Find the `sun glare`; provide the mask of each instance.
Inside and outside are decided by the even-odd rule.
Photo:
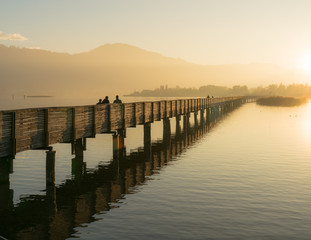
[[[311,53],[308,54],[308,55],[303,58],[301,67],[306,71],[310,73],[311,73]]]

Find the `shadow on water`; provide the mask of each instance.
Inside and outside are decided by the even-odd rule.
[[[176,117],[176,128],[175,133],[171,134],[170,119],[163,120],[163,139],[152,143],[150,137],[144,140],[144,148],[139,148],[127,155],[121,139],[121,147],[114,151],[113,158],[108,164],[99,165],[91,171],[86,171],[85,165],[83,161],[83,141],[78,142],[74,149],[75,157],[72,162],[73,179],[68,179],[62,184],[58,186],[53,185],[47,186],[45,195],[30,195],[21,197],[20,201],[17,205],[13,205],[13,191],[8,184],[0,185],[0,236],[9,239],[65,239],[76,233],[75,228],[102,218],[102,214],[114,208],[121,206],[120,201],[125,198],[127,194],[135,193],[138,186],[145,184],[152,179],[152,175],[160,173],[162,168],[181,154],[203,137],[224,118],[225,114],[219,113],[213,118],[205,117],[203,113],[195,116],[191,125],[190,116],[181,116],[183,121],[182,128],[178,117]],[[148,133],[148,124],[145,129]]]

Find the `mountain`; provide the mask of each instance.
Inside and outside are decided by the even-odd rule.
[[[105,95],[132,93],[134,90],[151,89],[164,85],[187,87],[197,87],[210,84],[222,86],[245,85],[251,86],[267,85],[273,83],[281,83],[286,84],[294,82],[300,83],[307,81],[306,77],[294,71],[287,70],[276,65],[262,64],[203,65],[193,64],[180,59],[168,57],[125,44],[107,44],[90,51],[77,54],[57,53],[44,50],[0,46],[0,95],[43,95],[84,97],[95,96],[99,98]]]

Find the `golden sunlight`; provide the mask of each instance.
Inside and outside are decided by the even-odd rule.
[[[305,56],[302,60],[302,64],[301,65],[302,69],[303,69],[308,72],[311,73],[311,52],[309,52],[309,54]]]

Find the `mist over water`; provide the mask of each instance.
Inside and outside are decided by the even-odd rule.
[[[171,158],[163,157],[164,152],[159,150],[159,154],[153,161],[152,175],[140,175],[147,172],[149,165],[141,154],[143,145],[143,125],[128,129],[125,141],[127,160],[119,165],[119,169],[126,169],[124,178],[127,185],[125,193],[120,195],[115,199],[110,187],[119,185],[118,178],[109,178],[110,197],[100,199],[101,194],[105,195],[108,184],[98,184],[96,175],[87,178],[89,182],[79,181],[71,182],[86,191],[72,199],[60,190],[56,190],[56,211],[48,224],[42,224],[46,229],[46,240],[54,233],[48,227],[59,223],[58,231],[64,231],[61,222],[68,217],[69,211],[74,205],[77,210],[72,216],[73,232],[68,232],[67,237],[86,239],[310,239],[311,209],[311,104],[293,108],[281,107],[264,107],[249,102],[226,116],[201,136],[193,129],[190,138],[193,143],[178,155]],[[14,194],[13,203],[17,212],[23,207],[28,208],[27,213],[32,213],[37,198],[39,205],[45,202],[38,196],[45,196],[45,151],[27,151],[17,154],[14,164],[14,172],[11,176],[10,188]],[[104,170],[112,161],[112,137],[108,134],[103,134],[87,140],[87,150],[83,153],[87,173],[94,172],[101,165]],[[71,144],[55,144],[54,148],[57,152],[56,161],[56,184],[59,189],[72,178]],[[152,123],[153,152],[159,149],[167,149],[168,143],[162,142],[162,121]],[[22,231],[19,236],[31,236],[40,231],[37,225]],[[175,123],[174,118],[170,120],[173,137],[171,141],[175,143]],[[160,163],[156,159],[168,159],[166,163]],[[93,212],[92,218],[85,218],[89,212]],[[104,204],[103,210],[96,212]],[[110,202],[102,201],[110,198]],[[191,121],[193,127],[193,115]]]

